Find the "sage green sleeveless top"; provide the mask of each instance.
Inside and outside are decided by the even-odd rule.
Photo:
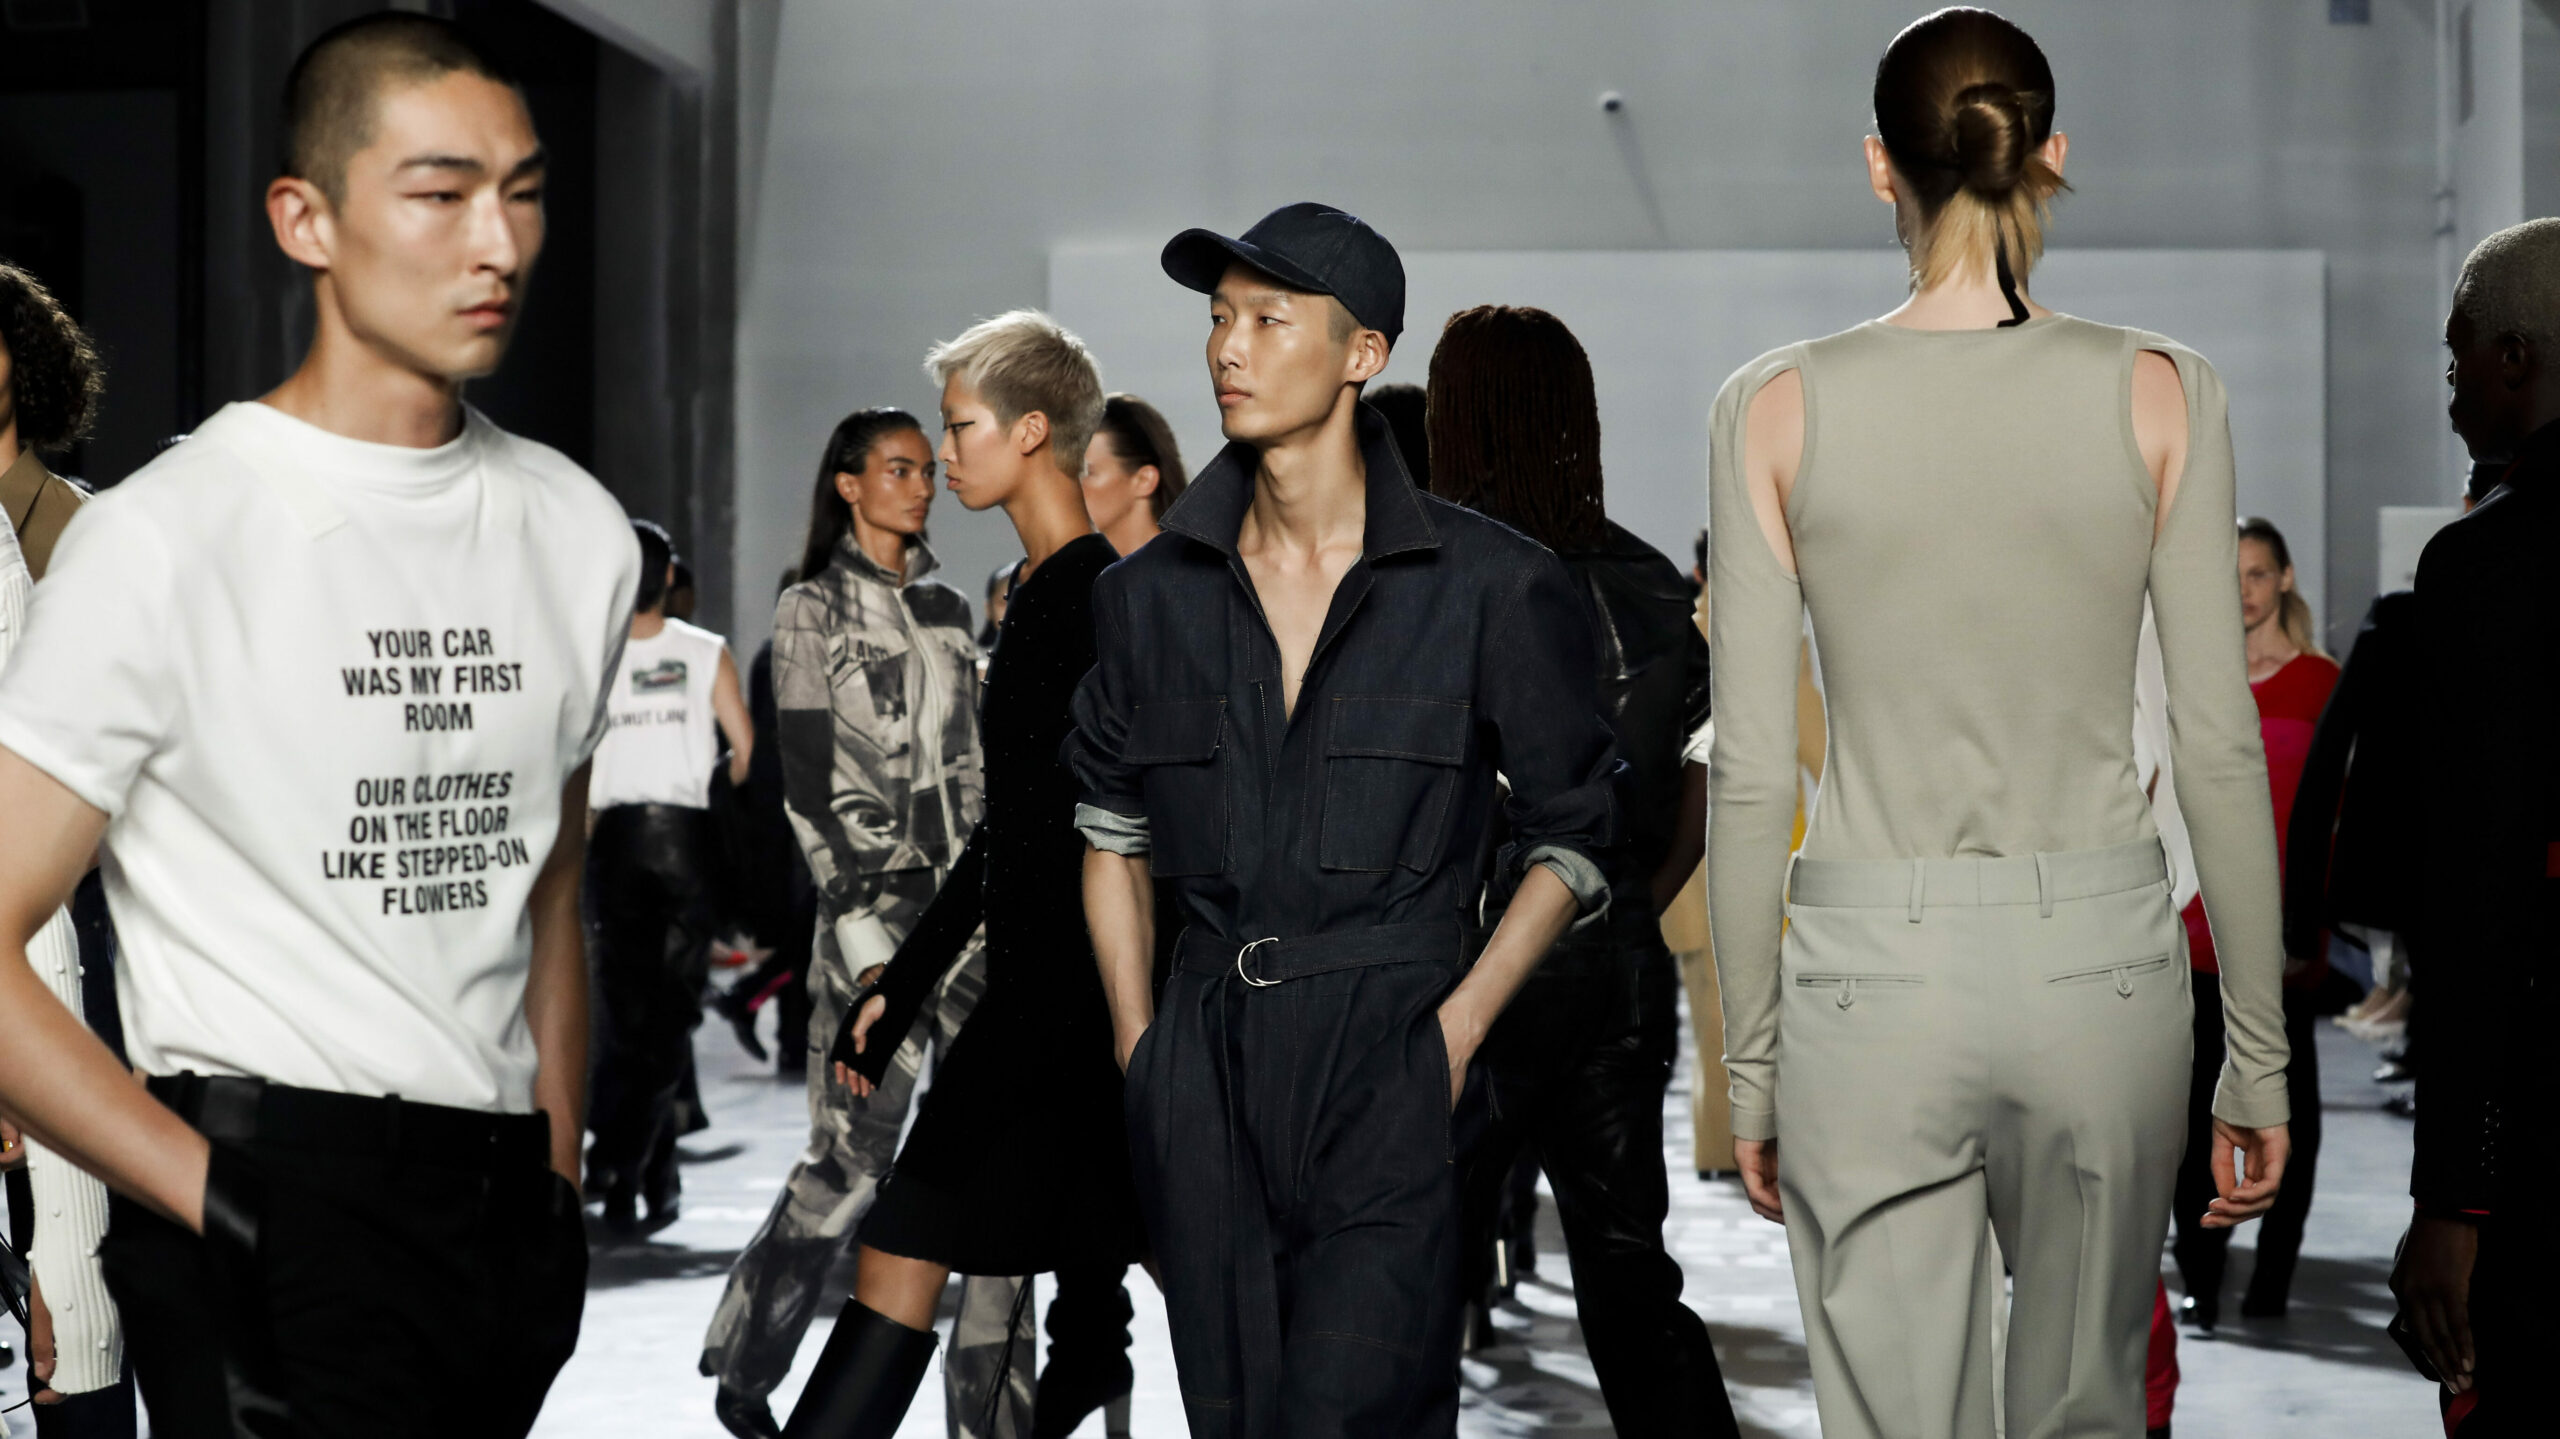
[[[2214,1112],[2247,1127],[2286,1121],[2277,855],[2258,717],[2247,683],[2237,582],[2233,463],[2222,384],[2203,358],[2161,337],[2052,314],[2006,329],[1925,332],[1876,322],[1760,357],[1728,380],[1714,405],[1709,485],[1715,729],[1708,875],[1737,1137],[1773,1138],[1782,905],[1795,800],[1797,647],[1809,614],[1828,712],[1830,752],[1802,851],[1808,859],[1971,858],[2099,848],[2156,834],[2132,751],[2135,662],[2145,596],[2151,599],[2166,667],[2175,780],[2220,957],[2230,1050]],[[1791,368],[1802,376],[1806,439],[1786,514],[1798,573],[1780,564],[1755,517],[1741,464],[1746,407],[1767,380]],[[2188,459],[2155,542],[2158,491],[2134,442],[2130,408],[2134,360],[2145,349],[2174,360],[2188,401]]]

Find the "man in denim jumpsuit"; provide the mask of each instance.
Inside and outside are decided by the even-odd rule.
[[[1317,204],[1279,209],[1236,239],[1190,230],[1166,247],[1167,274],[1210,297],[1209,365],[1230,444],[1163,518],[1165,533],[1102,575],[1095,592],[1098,662],[1079,690],[1067,756],[1082,784],[1087,910],[1124,1066],[1134,1176],[1161,1270],[1191,1433],[1197,1436],[1451,1435],[1457,1411],[1458,1221],[1448,1116],[1471,1055],[1502,1007],[1568,924],[1607,905],[1601,858],[1616,826],[1617,759],[1597,705],[1591,620],[1560,562],[1520,534],[1416,489],[1381,418],[1358,400],[1402,327],[1403,273],[1392,246],[1356,218]],[[1480,955],[1465,953],[1460,920],[1479,892],[1479,842],[1498,797],[1510,825],[1496,883],[1517,893]],[[1153,883],[1171,881],[1186,925],[1161,1002],[1150,991]]]

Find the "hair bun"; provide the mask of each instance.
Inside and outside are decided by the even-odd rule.
[[[1951,119],[1954,166],[1965,189],[1988,198],[2000,198],[2015,189],[2024,176],[2030,153],[2029,128],[2025,105],[2018,91],[2006,83],[1986,82],[1969,85],[1955,96]]]

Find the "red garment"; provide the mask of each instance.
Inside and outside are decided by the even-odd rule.
[[[2340,666],[2325,657],[2305,652],[2250,688],[2261,715],[2261,731],[2271,794],[2281,877],[2291,811],[2321,713],[2340,674]],[[2202,973],[2220,972],[2200,895],[2181,912],[2189,936],[2191,969]]]
[[[2177,1339],[2163,1284],[2156,1286],[2146,1365],[2146,1427],[2156,1431],[2170,1427],[2175,1395],[2181,1376],[2176,1354]]]

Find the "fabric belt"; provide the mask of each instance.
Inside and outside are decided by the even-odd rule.
[[[2047,915],[2055,903],[2133,890],[2164,882],[2170,873],[2161,840],[2154,837],[2096,849],[1977,859],[1920,859],[1884,861],[1795,860],[1787,892],[1791,903],[1809,907],[1905,909],[1915,922],[1925,907],[2035,905]]]
[[[376,1098],[276,1084],[261,1079],[188,1073],[147,1079],[149,1091],[210,1140],[403,1159],[490,1172],[549,1164],[549,1121],[546,1113],[503,1114],[404,1100],[396,1096]]]
[[[1176,945],[1176,966],[1202,976],[1241,978],[1251,987],[1261,988],[1316,975],[1387,964],[1420,962],[1456,966],[1464,954],[1461,927],[1454,919],[1390,925],[1289,938],[1272,937],[1241,942],[1188,926]]]
[[[1240,1384],[1236,1415],[1238,1432],[1249,1435],[1277,1433],[1278,1414],[1262,1412],[1280,1385],[1279,1361],[1284,1338],[1280,1303],[1271,1272],[1275,1248],[1258,1160],[1244,1138],[1238,1072],[1246,1063],[1237,1023],[1257,991],[1319,975],[1394,964],[1429,963],[1456,969],[1468,952],[1458,920],[1451,918],[1288,938],[1271,937],[1239,942],[1194,926],[1185,928],[1176,945],[1175,967],[1208,980],[1198,996],[1226,1121],[1227,1175],[1223,1222],[1230,1247],[1229,1293]]]

